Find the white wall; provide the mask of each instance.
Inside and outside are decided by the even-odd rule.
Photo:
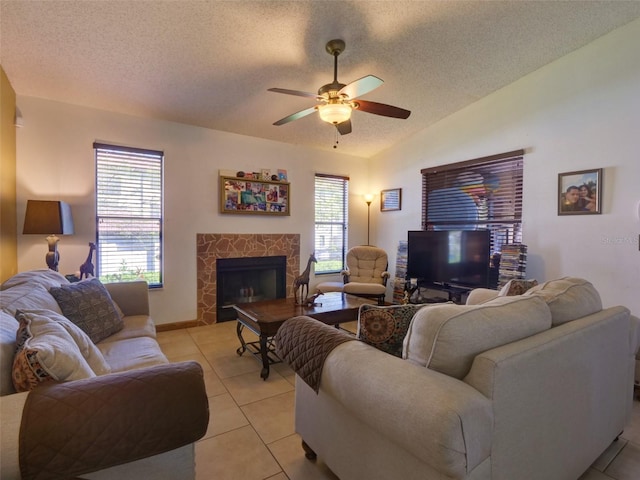
[[[18,228],[21,232],[27,198],[66,200],[72,205],[77,234],[60,240],[61,273],[75,272],[86,257],[89,241],[94,240],[94,165],[92,145],[93,140],[166,151],[165,257],[165,289],[151,292],[152,313],[159,324],[196,318],[195,233],[300,232],[303,259],[313,249],[313,172],[344,174],[351,176],[350,245],[366,243],[366,206],[360,195],[398,186],[404,190],[402,211],[379,212],[377,197],[371,207],[371,241],[390,252],[390,266],[393,271],[398,240],[405,239],[407,230],[420,229],[421,168],[525,148],[524,197],[524,241],[529,247],[528,277],[544,280],[571,274],[592,280],[600,292],[606,305],[623,304],[640,315],[640,254],[638,247],[640,188],[640,155],[636,152],[640,130],[640,57],[636,51],[640,41],[639,19],[458,112],[370,161],[362,159],[172,123],[126,116],[27,97],[16,98],[26,123],[17,133],[17,164]],[[292,215],[288,217],[231,216],[218,214],[218,169],[249,170],[260,168],[287,168],[292,185]],[[604,167],[603,215],[556,216],[557,174],[561,172]],[[18,270],[44,267],[45,240],[19,234]]]
[[[394,265],[398,241],[406,238],[406,230],[420,229],[421,213],[421,168],[471,159],[522,148],[526,149],[524,175],[524,241],[529,247],[528,277],[542,281],[569,275],[591,280],[601,294],[605,305],[623,304],[640,316],[640,265],[638,208],[640,201],[640,54],[640,19],[482,99],[375,158],[372,164],[371,190],[403,187],[403,206],[401,212],[372,212],[377,244],[390,252]],[[601,215],[557,216],[557,173],[604,167],[603,211]]]
[[[26,125],[17,131],[18,271],[46,267],[44,259],[47,248],[44,236],[21,235],[27,199],[64,200],[71,204],[76,235],[61,237],[59,248],[61,259],[59,271],[64,274],[76,272],[88,254],[88,242],[95,240],[95,163],[92,145],[94,141],[165,151],[165,220],[164,289],[150,292],[152,316],[158,324],[196,319],[196,233],[301,233],[301,258],[304,262],[313,249],[314,215],[314,172],[350,175],[351,209],[350,244],[366,243],[366,205],[362,199],[368,179],[365,160],[332,152],[325,152],[169,122],[139,118],[28,97],[18,97],[17,101]],[[255,171],[261,168],[286,169],[291,186],[291,216],[223,215],[219,212],[218,169]]]

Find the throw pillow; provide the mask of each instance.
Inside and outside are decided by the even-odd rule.
[[[408,304],[406,305],[383,306],[367,305],[362,305],[359,310],[358,321],[357,338],[362,341],[390,354],[402,358],[403,341],[412,319],[416,312],[426,305],[422,304]]]
[[[534,279],[530,280],[516,279],[512,279],[503,286],[498,295],[501,296],[511,296],[520,295],[524,293],[533,287],[538,285],[538,281]]]
[[[2,369],[0,375],[0,396],[11,394],[16,392],[11,379],[10,370],[16,350],[16,332],[19,325],[16,319],[12,316],[4,311],[0,310],[0,368]]]
[[[100,349],[94,344],[86,333],[76,325],[64,316],[53,311],[38,309],[40,310],[21,310],[23,315],[40,316],[56,322],[63,327],[75,342],[81,354],[96,375],[102,375],[111,373],[111,368],[107,363]]]
[[[124,326],[124,322],[118,313],[108,292],[99,280],[94,277],[88,280],[52,288],[49,291],[60,307],[62,314],[82,329],[95,344],[121,330]]]
[[[16,315],[19,325],[16,335],[16,353],[13,360],[12,379],[17,392],[29,391],[44,382],[55,381],[69,381],[92,377],[96,376],[84,358],[75,342],[63,326],[45,316],[18,311]]]

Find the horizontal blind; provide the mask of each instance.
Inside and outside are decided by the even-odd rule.
[[[97,262],[99,277],[105,281],[122,281],[140,279],[146,279],[151,286],[162,286],[162,236],[163,152],[112,146],[101,144],[94,144],[96,155],[96,196],[98,257]]]
[[[498,251],[504,243],[521,243],[523,166],[522,152],[517,150],[515,157],[504,154],[473,161],[461,162],[457,168],[455,163],[436,169],[423,170],[423,190],[422,207],[423,229],[436,230],[466,230],[489,229],[492,233],[492,251]]]
[[[344,263],[347,241],[348,209],[348,178],[346,177],[317,174],[315,178],[315,256],[318,261],[315,267],[315,273],[338,273],[344,268]]]

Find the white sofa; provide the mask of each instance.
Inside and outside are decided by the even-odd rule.
[[[49,269],[19,273],[0,286],[0,390],[1,424],[0,477],[4,480],[36,478],[70,478],[130,480],[144,478],[179,480],[195,478],[194,442],[206,432],[209,413],[201,366],[194,362],[170,364],[157,343],[154,323],[149,315],[148,288],[146,282],[104,284],[122,325],[118,330],[92,346],[84,337],[68,336],[59,325],[70,327],[50,289],[71,285],[63,276]],[[32,390],[16,393],[11,373],[16,355],[16,331],[20,328],[15,316],[32,319],[29,328],[33,339],[50,328],[52,333],[38,345],[44,378],[54,379],[40,382]],[[70,345],[69,339],[77,344],[82,358],[76,358],[76,345]]]
[[[598,293],[589,282],[573,277],[544,283],[519,296],[488,299],[486,291],[469,296],[472,303],[482,296],[481,305],[439,305],[423,307],[413,316],[406,335],[401,359],[359,341],[348,341],[333,349],[324,362],[318,394],[298,376],[296,382],[295,427],[312,459],[317,454],[341,480],[402,478],[406,479],[577,480],[629,423],[632,408],[635,359],[638,343],[638,319],[631,316],[629,310],[620,306],[603,309]],[[328,328],[316,321],[309,330]]]

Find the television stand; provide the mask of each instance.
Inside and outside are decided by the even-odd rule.
[[[463,297],[471,291],[471,288],[460,287],[447,284],[432,283],[430,282],[427,283],[419,282],[415,285],[407,282],[404,289],[408,292],[410,303],[438,303],[453,302],[457,304],[464,304]],[[429,295],[428,289],[429,290],[446,293],[447,297],[436,295]],[[427,296],[422,295],[422,290],[427,290]],[[417,297],[414,301],[413,297],[417,291]]]

